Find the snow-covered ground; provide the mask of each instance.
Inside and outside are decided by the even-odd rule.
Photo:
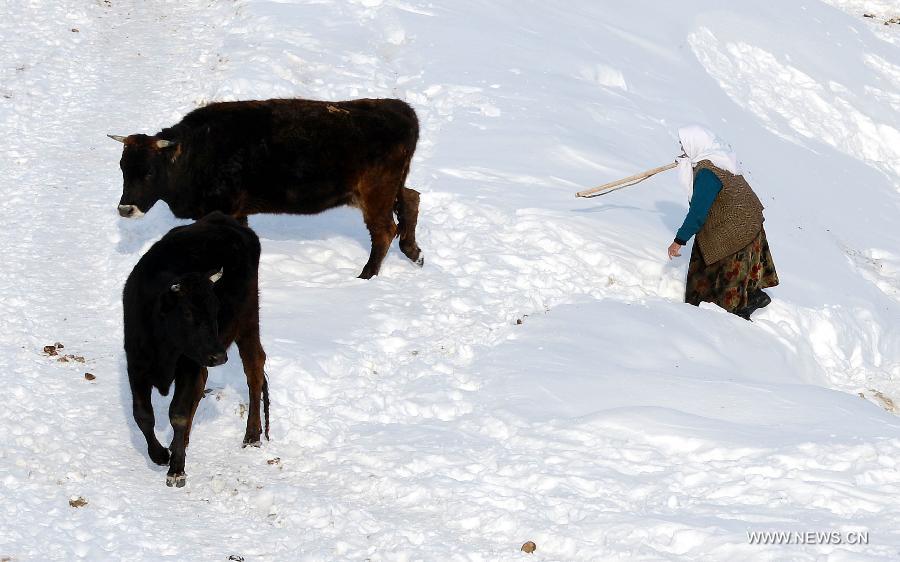
[[[896,0],[785,0],[781,2],[607,2],[364,0],[229,1],[7,0],[0,2],[0,262],[0,370],[4,374],[0,423],[0,560],[370,560],[897,560],[900,555],[900,201],[900,25],[883,23],[900,15]],[[341,209],[313,217],[255,216],[249,222],[262,238],[262,326],[272,395],[272,441],[242,450],[246,388],[238,360],[213,370],[194,425],[184,489],[165,488],[165,469],[151,464],[132,417],[121,342],[121,286],[140,254],[177,222],[161,203],[139,222],[117,218],[120,148],[104,134],[152,133],[208,101],[280,96],[316,98],[400,97],[415,106],[423,127],[409,184],[423,192],[418,234],[427,264],[419,271],[393,247],[378,279],[355,279],[368,253],[368,236],[357,210]],[[782,284],[771,291],[775,302],[748,323],[712,307],[681,304],[687,256],[669,263],[664,254],[687,207],[673,174],[598,199],[576,200],[573,192],[670,161],[676,154],[675,128],[701,121],[732,142],[766,208],[766,228]],[[792,545],[751,545],[748,532],[790,531]],[[808,533],[837,533],[843,544],[796,544]],[[156,397],[158,434],[168,439],[167,399]],[[52,357],[42,348],[57,341],[66,346]],[[868,533],[868,545],[850,544],[856,533]],[[519,551],[525,540],[537,543],[533,555]]]

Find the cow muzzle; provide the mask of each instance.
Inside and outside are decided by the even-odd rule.
[[[209,355],[206,360],[206,367],[215,367],[223,364],[227,362],[227,356],[226,352],[222,351],[218,351]]]
[[[145,214],[135,205],[118,205],[118,212],[121,217],[130,218],[139,218]]]

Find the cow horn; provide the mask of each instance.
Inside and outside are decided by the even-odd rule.
[[[126,139],[126,137],[121,135],[117,135],[107,134],[108,137],[119,142],[124,143],[125,143]]]
[[[176,145],[177,143],[175,142],[163,139],[158,139],[156,142],[156,146],[161,149]]]
[[[180,284],[176,283],[176,284],[171,285],[170,289],[171,291],[176,293],[180,292],[181,288]]]
[[[211,275],[209,278],[212,283],[215,283],[221,279],[223,275],[224,268],[219,268],[221,269],[217,272]]]

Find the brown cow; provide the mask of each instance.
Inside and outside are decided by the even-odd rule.
[[[260,422],[260,400],[265,414],[265,435],[268,440],[268,387],[264,372],[265,354],[259,338],[258,272],[260,244],[254,232],[230,217],[216,212],[190,225],[174,228],[150,248],[134,267],[126,282],[123,293],[124,337],[128,375],[132,393],[134,418],[147,443],[149,456],[156,464],[169,465],[167,485],[181,487],[185,484],[185,454],[194,415],[204,392],[208,368],[227,362],[226,350],[233,342],[237,344],[249,387],[249,409],[244,445],[259,443],[263,429]],[[174,435],[168,450],[160,444],[154,432],[154,415],[150,399],[152,386],[166,396],[173,382],[176,389],[168,412]]]
[[[118,210],[123,217],[140,217],[160,199],[167,203],[176,217],[197,219],[216,209],[245,222],[250,214],[263,213],[314,214],[336,206],[349,205],[360,208],[372,241],[370,257],[359,277],[367,279],[377,274],[393,238],[399,235],[401,251],[418,266],[425,262],[415,238],[420,193],[404,186],[419,135],[417,115],[409,105],[397,99],[369,99],[335,102],[294,99],[214,103],[191,112],[177,124],[152,135],[109,136],[125,144],[120,163],[125,183]]]

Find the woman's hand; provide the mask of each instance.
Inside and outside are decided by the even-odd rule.
[[[683,246],[677,243],[678,242],[673,242],[668,248],[668,255],[670,260],[675,257],[680,257],[681,255],[680,250]]]

